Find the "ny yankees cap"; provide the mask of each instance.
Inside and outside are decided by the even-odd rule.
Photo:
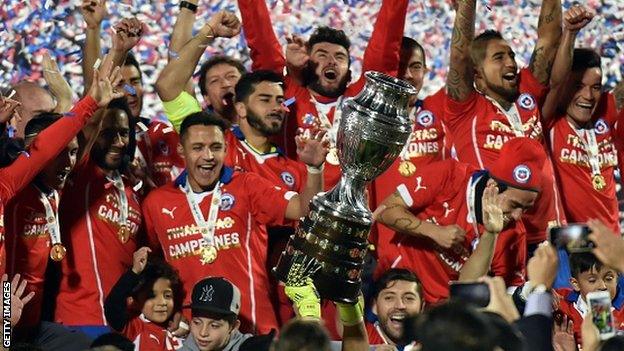
[[[208,277],[196,283],[193,289],[191,297],[191,304],[183,307],[190,308],[193,316],[199,316],[208,313],[227,315],[239,315],[241,304],[241,295],[239,289],[227,279],[220,277]]]

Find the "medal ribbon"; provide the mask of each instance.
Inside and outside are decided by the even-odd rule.
[[[507,120],[508,121],[513,132],[516,137],[523,137],[525,136],[521,119],[519,111],[515,102],[514,102],[509,110],[505,110],[498,102],[486,95],[483,96],[487,99],[503,114],[504,114]]]
[[[128,225],[129,208],[128,199],[125,191],[125,187],[121,176],[118,171],[114,171],[112,175],[112,179],[108,179],[112,181],[113,186],[116,188],[118,195],[119,200],[120,220],[119,225],[121,226]]]
[[[318,117],[321,123],[321,127],[327,130],[327,136],[330,142],[330,147],[336,147],[338,128],[341,118],[341,107],[343,100],[343,96],[339,97],[334,107],[334,116],[333,123],[329,120],[328,116],[323,111],[322,105],[311,94],[311,102],[314,103],[315,107],[317,111]]]
[[[597,176],[601,175],[599,159],[598,158],[599,150],[595,132],[594,128],[583,130],[578,130],[573,127],[578,136],[585,148],[588,155],[589,164],[591,168],[591,172],[592,176]]]
[[[221,197],[221,181],[217,182],[212,195],[211,203],[208,215],[208,221],[205,220],[199,205],[193,196],[193,193],[187,180],[186,184],[182,190],[184,191],[190,208],[196,223],[200,228],[200,232],[208,246],[215,246],[214,239],[214,235],[216,228],[216,222],[218,215]]]
[[[479,235],[476,211],[475,196],[476,198],[476,186],[479,181],[484,175],[477,173],[471,177],[468,183],[466,191],[466,198],[468,209],[468,217],[472,223],[473,228],[475,233],[475,240],[471,243],[473,251],[475,249],[477,244],[478,244],[480,235]]]
[[[411,111],[409,115],[410,120],[412,124],[412,130],[409,136],[408,137],[407,141],[400,153],[399,156],[402,161],[408,161],[410,160],[409,151],[409,146],[414,135],[414,128],[416,121],[416,117],[417,113],[419,113],[421,109],[418,107],[414,107]]]
[[[57,191],[55,190],[52,191],[54,198],[56,206],[56,210],[53,210],[52,206],[47,196],[41,189],[37,188],[40,194],[40,200],[45,208],[46,218],[46,228],[48,231],[53,246],[57,244],[61,244],[60,224],[58,220],[59,216],[59,196]]]

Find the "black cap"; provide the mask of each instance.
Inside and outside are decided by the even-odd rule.
[[[226,279],[221,277],[208,277],[196,283],[193,289],[191,297],[191,304],[183,307],[190,308],[193,316],[200,316],[203,314],[238,315],[241,307],[241,295],[239,290],[236,286]]]

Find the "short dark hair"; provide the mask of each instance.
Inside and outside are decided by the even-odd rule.
[[[318,321],[302,319],[292,319],[284,326],[280,332],[279,338],[274,342],[272,350],[277,351],[330,351],[330,341],[328,333]]]
[[[137,299],[141,308],[147,299],[151,298],[153,293],[153,287],[156,281],[161,278],[169,280],[172,291],[173,291],[174,307],[177,310],[181,309],[184,294],[182,284],[177,270],[162,259],[150,254],[145,269],[141,272],[139,283],[132,293],[132,296]]]
[[[238,82],[235,87],[235,101],[240,102],[245,101],[250,95],[254,93],[256,87],[259,83],[267,81],[275,83],[282,84],[282,89],[284,82],[283,77],[272,71],[266,70],[258,70],[249,73],[245,73]]]
[[[492,330],[492,326],[486,317],[473,307],[457,301],[450,301],[444,304],[436,306],[418,315],[410,317],[406,320],[405,334],[408,341],[418,341],[421,345],[421,351],[435,351],[439,350],[452,351],[492,351],[497,345],[496,339],[497,335]]]
[[[188,129],[192,126],[196,125],[213,126],[217,126],[223,133],[227,129],[227,125],[225,121],[211,112],[205,111],[200,111],[189,115],[184,119],[181,125],[179,135],[182,140],[188,132]]]
[[[601,56],[592,49],[588,48],[576,48],[573,52],[572,72],[581,72],[591,68],[601,68]]]
[[[415,50],[419,50],[422,54],[423,60],[423,64],[426,68],[426,58],[425,51],[422,45],[412,38],[405,36],[402,38],[400,52],[401,50],[401,60],[408,61],[411,56],[411,52]],[[405,53],[410,55],[408,56],[403,54]],[[404,62],[405,66],[408,62]]]
[[[96,338],[91,344],[91,348],[102,346],[113,346],[117,348],[122,351],[132,351],[136,348],[133,342],[123,335],[115,332],[111,332],[102,335]]]
[[[479,67],[484,60],[486,55],[486,51],[489,41],[494,40],[504,40],[503,36],[499,31],[493,30],[486,30],[474,38],[470,46],[470,55],[472,62],[475,67]]]
[[[139,63],[135,57],[132,53],[128,53],[124,62],[123,66],[134,66],[137,70],[139,73],[139,77],[142,81],[142,71]]]
[[[373,288],[373,293],[372,298],[375,299],[378,297],[381,291],[389,287],[392,282],[399,281],[403,281],[412,282],[416,283],[417,287],[417,292],[422,300],[422,285],[420,281],[416,275],[409,270],[401,268],[391,268],[384,272],[375,282]]]
[[[60,119],[64,115],[58,113],[50,112],[43,112],[33,117],[26,125],[24,130],[25,140],[27,141],[32,138],[36,137],[39,133],[47,128]]]
[[[594,267],[597,271],[601,269],[603,265],[597,258],[594,254],[587,252],[582,253],[571,253],[569,256],[570,269],[572,277],[577,278],[579,277],[581,273],[590,271]]]
[[[339,45],[345,48],[347,52],[349,52],[351,44],[349,39],[343,30],[339,30],[325,26],[320,26],[313,32],[308,41],[308,47],[310,51],[315,44],[326,42]]]
[[[619,351],[624,350],[624,336],[620,335],[617,335],[611,338],[610,338],[602,343],[602,344],[599,348],[600,351]]]
[[[241,61],[228,56],[221,55],[213,56],[203,63],[199,71],[199,82],[201,94],[204,96],[208,95],[207,91],[206,86],[207,77],[206,76],[208,71],[215,66],[221,64],[226,64],[231,66],[235,68],[239,71],[241,75],[246,73],[246,70],[244,66]]]

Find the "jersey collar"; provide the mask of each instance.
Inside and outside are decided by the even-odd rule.
[[[227,184],[232,181],[234,170],[231,168],[223,165],[219,180],[222,184]],[[188,171],[185,169],[176,179],[174,183],[176,187],[185,186],[188,176]]]
[[[245,141],[245,137],[243,133],[238,124],[234,124],[230,129],[232,133],[237,139],[241,141]],[[273,145],[273,146],[278,154],[285,157],[285,155],[281,148],[275,145]],[[273,152],[268,152],[271,153],[275,153]]]

